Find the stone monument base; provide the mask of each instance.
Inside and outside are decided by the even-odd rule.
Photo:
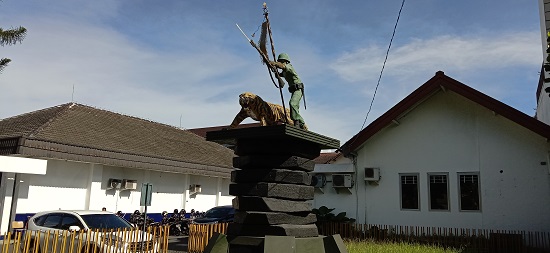
[[[228,195],[234,195],[233,206],[236,210],[234,222],[229,224],[226,234],[217,234],[210,240],[204,252],[210,253],[342,253],[347,251],[339,235],[327,236],[319,236],[315,215],[311,213],[311,201],[314,197],[314,188],[311,184],[311,174],[315,166],[314,159],[319,156],[322,149],[335,149],[340,147],[338,140],[288,125],[275,125],[258,127],[207,132],[206,140],[216,142],[233,148],[237,157],[233,157],[233,167],[237,169],[232,172]]]
[[[215,234],[209,241],[204,253],[291,253],[346,253],[348,252],[339,234],[328,236],[321,236],[302,238],[297,238],[293,236],[268,236],[262,237],[242,236],[228,237],[223,234]]]

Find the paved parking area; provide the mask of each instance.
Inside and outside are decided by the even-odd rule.
[[[171,252],[178,253],[187,252],[187,250],[188,236],[169,236],[168,241],[168,251]]]

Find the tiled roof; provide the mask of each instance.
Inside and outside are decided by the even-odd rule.
[[[144,163],[144,158],[152,158],[156,161],[165,160],[179,165],[188,164],[196,170],[201,168],[216,170],[218,174],[228,174],[232,166],[233,151],[215,143],[206,141],[202,138],[188,131],[171,126],[74,103],[65,104],[32,112],[0,120],[0,139],[20,137],[19,145],[30,147],[31,140],[35,143],[32,149],[39,149],[36,145],[47,145],[51,151],[53,144],[69,147],[73,150],[79,149],[79,155],[89,155],[100,151],[112,158],[118,156],[119,160],[129,157],[140,157],[140,164]],[[125,158],[120,158],[121,154]]]
[[[327,164],[335,160],[343,154],[341,153],[331,152],[329,153],[321,153],[320,156],[314,159],[315,164]]]
[[[433,77],[394,106],[345,143],[340,149],[346,154],[351,152],[359,147],[372,136],[390,124],[401,115],[417,105],[439,90],[450,90],[514,122],[524,127],[545,138],[550,139],[550,126],[507,105],[495,99],[460,82],[445,75],[442,71],[438,71]]]

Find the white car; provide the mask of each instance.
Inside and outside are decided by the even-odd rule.
[[[159,252],[160,240],[160,229],[158,228],[154,231],[144,232],[139,230],[124,219],[111,212],[99,211],[76,211],[57,210],[37,213],[28,220],[25,236],[26,243],[21,246],[29,248],[28,252],[47,253],[57,253],[61,252],[76,253],[104,253],[127,252],[147,252],[154,253]],[[147,238],[143,241],[141,238]]]

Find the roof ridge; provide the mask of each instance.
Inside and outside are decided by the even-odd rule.
[[[63,104],[56,106],[51,107],[44,109],[43,110],[44,110],[56,107],[60,107],[60,110],[51,117],[48,121],[43,124],[39,126],[34,130],[29,133],[28,133],[27,137],[33,137],[33,136],[41,131],[48,126],[54,121],[62,114],[66,112],[68,109],[73,107],[77,103],[71,102]],[[33,112],[37,112],[39,111],[35,111]],[[43,111],[42,110],[38,110],[41,111]]]
[[[113,111],[106,109],[74,102],[70,102],[53,107],[67,107],[62,109],[57,113],[47,122],[32,132],[28,136],[30,137],[46,127],[56,120],[60,116],[68,111],[71,107],[76,106],[86,107],[94,110],[98,110],[102,111],[106,113],[110,113],[126,117],[143,122],[146,122],[155,124],[160,125],[189,133],[195,135],[185,129],[171,125],[155,121],[148,119],[141,118],[137,116],[134,116],[118,112]]]
[[[171,125],[164,123],[158,122],[150,119],[140,118],[139,116],[135,116],[119,112],[112,111],[108,109],[101,108],[93,106],[76,103],[73,103],[73,104],[86,107],[97,110],[100,110],[109,113],[116,114],[122,116],[127,117],[141,121],[152,123],[165,126],[168,127],[174,128],[180,130],[185,131],[188,129],[178,127],[173,125]]]
[[[433,92],[448,89],[465,98],[483,107],[493,111],[501,115],[515,123],[546,138],[550,138],[550,126],[541,121],[522,112],[517,109],[478,90],[448,76],[442,71],[437,71],[435,75],[377,118],[342,145],[340,149],[346,154],[351,152],[358,147],[373,135],[385,127],[401,114],[412,108],[417,104],[428,98]]]
[[[6,121],[0,121],[0,138],[22,138],[21,146],[26,148],[19,149],[18,154],[26,156],[49,157],[57,159],[83,159],[82,161],[125,167],[141,167],[149,169],[187,173],[192,169],[204,174],[227,177],[227,169],[232,168],[231,158],[235,156],[232,150],[217,143],[207,141],[200,137],[186,130],[169,125],[157,122],[74,102],[58,105],[23,115],[19,115]],[[127,105],[123,104],[122,110]],[[212,152],[218,155],[212,156]]]

